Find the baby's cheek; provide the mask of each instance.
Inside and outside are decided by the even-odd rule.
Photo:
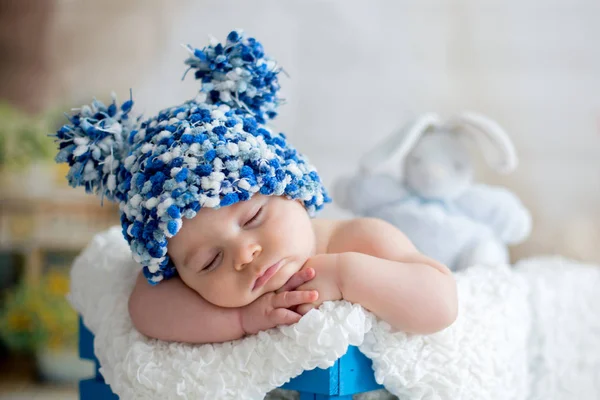
[[[251,303],[255,299],[252,295],[245,291],[234,285],[221,282],[220,284],[216,283],[204,289],[200,295],[206,300],[215,305],[222,307],[241,307]]]
[[[220,305],[225,300],[227,300],[226,291],[221,287],[219,291],[219,285],[203,285],[199,292],[205,299],[215,304]]]
[[[217,289],[220,286],[215,284],[213,279],[205,279],[206,277],[202,279],[196,279],[193,283],[193,289],[195,289],[198,294],[206,300],[214,304],[216,304],[221,301],[221,291]]]

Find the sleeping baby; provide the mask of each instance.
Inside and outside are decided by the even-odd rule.
[[[133,100],[107,106],[98,101],[83,107],[55,134],[60,148],[56,160],[71,164],[67,178],[72,186],[80,186],[119,204],[123,235],[130,246],[134,258],[142,267],[129,301],[129,312],[135,328],[147,336],[163,340],[193,343],[210,343],[228,341],[275,327],[296,322],[306,313],[327,301],[344,300],[361,305],[399,331],[428,334],[451,326],[457,315],[456,285],[449,268],[419,253],[401,231],[380,219],[325,220],[313,217],[330,200],[315,167],[287,141],[285,134],[273,132],[266,123],[277,115],[280,66],[265,55],[260,43],[238,31],[232,31],[224,44],[214,42],[200,50],[188,47],[190,55],[186,61],[202,88],[194,100],[162,110],[155,116],[142,121],[131,114]]]

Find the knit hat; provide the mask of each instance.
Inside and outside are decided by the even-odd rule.
[[[94,193],[119,204],[123,235],[129,244],[135,260],[143,266],[144,275],[150,283],[155,284],[176,274],[176,269],[167,252],[167,239],[177,234],[182,225],[182,218],[193,218],[202,207],[219,208],[247,200],[256,193],[281,196],[301,200],[311,217],[330,200],[315,169],[304,156],[289,144],[284,133],[275,133],[265,125],[268,119],[275,118],[280,102],[278,77],[281,67],[265,55],[261,43],[245,36],[242,31],[232,31],[223,45],[214,40],[201,50],[186,46],[190,54],[185,62],[202,84],[197,98],[163,110],[146,120],[132,115],[133,99],[118,106],[114,94],[112,103],[107,106],[97,100],[78,109],[74,115],[68,116],[70,123],[61,127],[56,134],[59,150],[56,161],[70,163],[67,179],[72,187],[83,186],[88,193]]]

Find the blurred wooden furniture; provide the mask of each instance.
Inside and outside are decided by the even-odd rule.
[[[105,200],[102,206],[99,198],[87,194],[82,190],[66,187],[66,184],[50,184],[43,190],[38,193],[29,194],[34,191],[20,190],[13,182],[12,186],[0,186],[0,251],[22,254],[25,260],[25,278],[32,282],[39,279],[43,271],[45,252],[79,252],[88,244],[95,234],[119,223],[118,206]],[[57,178],[50,174],[40,179],[45,180]],[[33,186],[40,187],[43,182],[33,182]]]

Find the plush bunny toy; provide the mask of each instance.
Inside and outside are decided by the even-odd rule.
[[[334,185],[334,202],[357,215],[380,218],[394,224],[406,234],[420,251],[442,262],[455,271],[477,264],[489,265],[509,262],[508,245],[520,243],[529,236],[531,229],[531,215],[516,196],[505,188],[473,183],[473,169],[466,141],[470,138],[479,144],[487,163],[499,173],[508,173],[516,169],[517,159],[513,144],[499,125],[486,117],[473,113],[464,113],[442,123],[436,114],[429,113],[422,116],[366,154],[360,162],[360,170],[354,177],[341,177]]]

